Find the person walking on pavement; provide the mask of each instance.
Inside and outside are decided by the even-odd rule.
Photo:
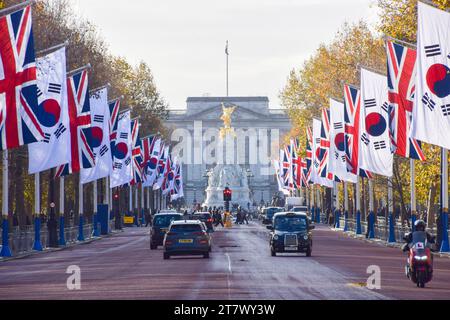
[[[216,227],[220,224],[223,228],[224,226],[224,225],[221,213],[220,214],[219,210],[216,210],[214,214],[215,218],[215,227]]]

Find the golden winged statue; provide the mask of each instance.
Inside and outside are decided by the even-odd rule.
[[[236,137],[235,133],[234,128],[231,127],[231,123],[232,119],[231,118],[236,108],[236,106],[226,108],[224,104],[222,103],[223,114],[222,115],[220,119],[224,122],[224,127],[220,129],[220,136],[222,140],[226,137],[226,135],[230,134],[234,137]]]

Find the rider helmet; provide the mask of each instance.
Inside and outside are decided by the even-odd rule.
[[[422,220],[417,220],[415,223],[415,230],[418,231],[425,231],[426,229],[426,223]]]

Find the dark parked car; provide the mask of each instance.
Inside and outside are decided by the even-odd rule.
[[[310,257],[312,252],[312,234],[311,230],[315,228],[305,213],[287,212],[284,212],[275,214],[272,225],[266,227],[271,230],[270,237],[270,248],[272,256],[276,256],[276,253],[295,252],[299,252],[306,253],[306,256]]]
[[[192,215],[192,220],[199,220],[204,223],[205,223],[208,232],[212,232],[214,231],[213,224],[213,216],[208,212],[197,212]]]
[[[263,224],[271,224],[274,214],[278,212],[282,212],[284,209],[280,207],[268,207],[263,209]]]
[[[172,221],[177,221],[183,219],[183,215],[179,213],[158,213],[153,218],[153,223],[150,234],[150,249],[153,250],[157,249],[157,247],[163,244],[164,237]]]
[[[211,238],[204,223],[198,220],[186,220],[182,221],[176,221],[172,222],[167,233],[166,234],[164,240],[164,259],[168,259],[172,256],[177,255],[203,255],[204,258],[209,258],[209,254],[211,250]]]

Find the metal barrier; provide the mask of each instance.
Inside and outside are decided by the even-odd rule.
[[[375,231],[375,238],[387,241],[389,240],[389,222],[383,216],[382,218],[378,217],[374,227]],[[411,232],[411,228],[407,226],[403,225],[397,221],[394,227],[395,236],[396,242],[400,243],[403,242],[403,238],[405,234]],[[350,217],[347,222],[348,228],[348,232],[355,232],[356,228],[356,220]],[[367,233],[367,221],[361,221],[362,236]],[[341,217],[340,222],[340,229],[344,230],[345,224],[345,218]],[[432,229],[428,229],[427,231],[434,235],[436,234],[436,228]]]
[[[35,238],[35,232],[34,227],[35,226],[31,225],[20,228],[18,227],[14,227],[10,230],[9,237],[9,243],[13,256],[28,253],[33,251],[33,247]],[[78,233],[78,226],[64,227],[64,234],[66,242],[66,245],[69,245],[77,243]],[[43,250],[48,249],[48,232],[46,224],[42,224],[40,232],[40,238]],[[93,238],[93,224],[85,224],[83,227],[83,233],[86,241]],[[60,231],[57,227],[57,234],[58,240],[60,237]]]

